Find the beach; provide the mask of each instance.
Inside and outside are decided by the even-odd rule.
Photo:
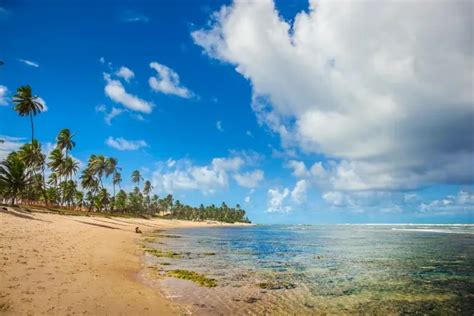
[[[139,227],[144,233],[161,228],[211,226],[205,222],[191,222],[174,220],[69,216],[23,211],[9,208],[0,212],[0,314],[12,315],[53,314],[61,315],[84,314],[106,314],[113,315],[148,314],[173,315],[180,314],[179,308],[163,297],[159,290],[148,287],[138,279],[143,266],[143,251],[139,244],[141,235],[135,233],[135,227]]]

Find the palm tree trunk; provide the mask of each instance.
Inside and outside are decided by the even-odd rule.
[[[32,144],[33,146],[34,135],[34,131],[33,116],[31,112],[30,115],[31,128],[32,132]]]

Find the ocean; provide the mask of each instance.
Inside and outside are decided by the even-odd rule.
[[[182,254],[181,258],[147,257],[147,264],[159,266],[161,270],[182,269],[198,272],[217,281],[217,287],[206,288],[185,280],[173,278],[164,278],[159,281],[161,290],[172,300],[183,305],[188,313],[203,315],[309,315],[332,314],[418,314],[441,315],[474,315],[474,225],[270,225],[262,226],[174,229],[149,244],[150,247]]]

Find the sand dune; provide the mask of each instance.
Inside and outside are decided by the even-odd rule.
[[[67,216],[27,212],[16,209],[1,207],[0,216],[0,313],[13,315],[54,314],[90,314],[127,315],[136,314],[173,315],[180,314],[179,306],[174,306],[156,290],[148,287],[139,281],[138,276],[142,263],[141,258],[142,252],[138,246],[140,235],[134,232],[136,225],[145,232],[153,229],[170,227],[208,225],[204,223],[155,219],[151,220],[139,219],[90,217],[82,216]]]

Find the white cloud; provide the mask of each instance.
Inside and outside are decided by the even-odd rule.
[[[240,173],[240,170],[255,163],[255,157],[245,152],[231,152],[230,157],[225,157],[213,158],[209,164],[203,165],[196,165],[186,159],[175,160],[171,158],[158,164],[157,170],[153,171],[153,186],[161,192],[192,191],[200,191],[205,194],[213,194],[218,190],[228,187],[230,178],[234,178],[238,184],[245,187],[254,186],[259,180],[260,172],[254,172]],[[261,176],[263,177],[263,171]]]
[[[0,106],[3,106],[8,105],[7,99],[6,95],[7,95],[8,88],[6,86],[0,85]]]
[[[251,197],[250,196],[246,196],[244,199],[244,201],[247,205],[248,204],[251,202]]]
[[[99,60],[99,61],[101,64],[105,64],[105,58],[104,57],[100,57]]]
[[[130,151],[137,150],[141,148],[148,147],[148,144],[143,140],[127,140],[121,137],[117,138],[110,137],[106,139],[106,144],[111,147],[121,151]]]
[[[304,162],[301,161],[291,160],[287,162],[287,167],[292,169],[293,170],[292,174],[296,177],[301,178],[309,176],[310,173],[309,172],[306,167]]]
[[[254,138],[254,137],[253,133],[249,130],[247,130],[246,133],[247,136]]]
[[[260,182],[264,179],[264,173],[262,170],[258,169],[251,172],[239,173],[234,174],[234,178],[239,185],[243,187],[250,188],[254,188],[258,186]]]
[[[432,201],[428,203],[422,203],[420,206],[420,212],[425,213],[427,212],[431,214],[435,213],[439,215],[448,215],[461,213],[465,213],[469,214],[474,215],[474,193],[463,190],[460,190],[457,195],[449,195],[441,199],[437,199]]]
[[[0,140],[3,140],[3,142],[0,142],[0,161],[3,161],[8,155],[10,153],[17,150],[24,144],[23,142],[23,138],[7,136],[5,135],[0,135]]]
[[[284,188],[281,192],[278,188],[268,189],[268,199],[267,212],[288,212],[292,210],[291,206],[287,205],[285,205],[285,201],[288,196],[289,196],[290,192],[288,188]]]
[[[238,1],[214,14],[209,29],[192,32],[193,39],[210,56],[233,65],[240,74],[250,81],[253,92],[252,106],[260,123],[266,125],[280,135],[284,148],[296,146],[305,153],[322,154],[335,159],[334,165],[328,166],[329,189],[346,190],[379,190],[412,188],[439,183],[472,183],[474,178],[472,159],[474,152],[474,118],[472,34],[472,20],[473,2],[372,2],[310,1],[309,10],[300,12],[290,23],[282,19],[271,0],[261,1]]]
[[[199,166],[194,165],[187,160],[173,161],[168,160],[165,168],[160,168],[153,173],[153,186],[163,192],[173,192],[183,190],[193,190],[200,191],[206,194],[212,194],[218,189],[224,188],[228,186],[229,172],[238,170],[244,163],[243,159],[239,157],[231,158],[214,158],[209,165]]]
[[[105,90],[105,94],[112,100],[122,105],[131,110],[146,113],[151,113],[152,111],[153,104],[127,92],[121,82],[118,80],[111,79],[110,74],[104,74],[104,78],[106,82]]]
[[[133,71],[130,69],[124,66],[121,66],[119,70],[115,73],[117,76],[122,78],[127,82],[131,81],[129,80],[133,78],[134,78],[135,75]]]
[[[306,199],[306,193],[308,186],[308,182],[303,179],[298,181],[297,182],[294,188],[291,192],[291,196],[293,201],[298,204],[299,204],[303,203]]]
[[[156,77],[153,76],[149,78],[149,84],[151,88],[155,91],[178,96],[184,98],[191,98],[193,95],[193,93],[185,87],[181,86],[179,77],[177,73],[170,68],[164,65],[160,64],[156,62],[151,62],[150,67],[158,72]]]
[[[216,123],[216,127],[219,131],[224,132],[223,128],[222,127],[222,123],[221,121],[217,121]]]
[[[39,67],[39,64],[35,62],[29,60],[23,59],[19,59],[17,60],[29,66],[37,68]]]

